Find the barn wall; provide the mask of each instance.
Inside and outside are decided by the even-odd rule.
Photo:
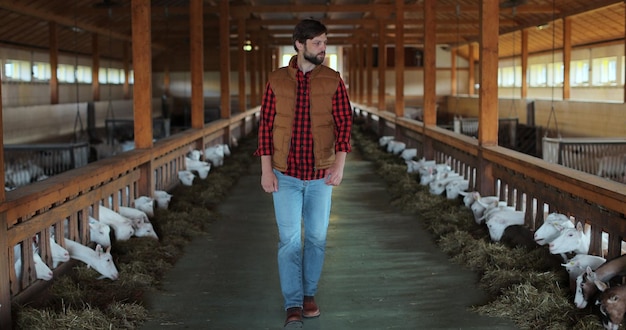
[[[66,137],[66,142],[70,142],[75,133],[81,133],[81,123],[85,133],[87,129],[87,102],[70,103],[55,105],[47,105],[16,107],[3,107],[3,136],[5,144],[11,144],[41,142],[61,142],[59,138]],[[125,119],[133,119],[132,100],[117,100],[112,102],[102,101],[95,103],[96,117],[96,128],[104,128],[106,118]],[[152,100],[153,116],[158,117],[161,113],[161,98],[156,98]]]
[[[623,103],[571,101],[534,100],[535,108],[535,125],[545,127],[564,137],[621,137],[626,136],[626,114]],[[517,112],[520,123],[527,124],[526,104],[532,100],[514,100],[515,106],[511,105],[512,99],[499,99],[499,114],[500,118],[507,117]],[[478,117],[479,109],[477,97],[461,97],[457,98],[447,97],[446,104],[459,104],[458,110],[453,114],[465,117]],[[554,116],[550,118],[551,108],[554,107]],[[556,130],[558,124],[558,133]]]

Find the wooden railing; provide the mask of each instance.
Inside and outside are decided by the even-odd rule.
[[[407,147],[417,147],[419,156],[434,159],[439,162],[450,161],[454,170],[464,175],[470,182],[471,188],[480,192],[493,191],[510,206],[526,212],[525,223],[532,231],[542,225],[546,215],[551,212],[558,212],[566,214],[583,223],[590,232],[591,240],[589,254],[601,255],[609,258],[622,255],[621,247],[626,238],[626,185],[545,161],[541,159],[498,146],[481,146],[476,139],[470,138],[436,126],[427,126],[420,122],[396,116],[390,112],[354,105],[355,115],[365,120],[367,126],[374,130],[379,136],[390,135],[406,143]],[[494,182],[494,187],[479,187],[478,182]],[[608,246],[603,248],[602,235],[608,235]],[[485,176],[490,180],[483,180]]]
[[[178,184],[178,171],[185,168],[184,158],[190,150],[218,143],[227,143],[232,140],[244,137],[251,133],[258,123],[259,107],[245,112],[207,124],[201,129],[189,129],[158,141],[149,149],[138,149],[125,152],[14,190],[6,193],[6,201],[0,204],[0,214],[5,225],[0,227],[0,246],[2,267],[0,267],[0,329],[9,329],[11,325],[11,303],[30,299],[47,285],[46,281],[37,280],[32,259],[32,246],[35,235],[40,237],[39,253],[48,265],[53,265],[48,242],[53,233],[57,242],[64,247],[64,237],[89,245],[89,215],[97,219],[98,206],[102,205],[116,209],[120,206],[131,206],[134,199],[142,195],[151,195],[154,190],[169,190]],[[14,268],[14,247],[21,244],[23,267],[21,277],[17,278]],[[63,264],[52,271],[57,275],[70,270],[72,262]]]

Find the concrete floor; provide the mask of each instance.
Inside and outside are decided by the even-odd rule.
[[[467,309],[471,306],[485,303],[486,295],[476,287],[477,275],[449,261],[447,256],[437,247],[432,237],[413,216],[401,214],[391,207],[385,184],[373,171],[372,164],[361,159],[357,152],[349,154],[342,185],[334,190],[325,266],[316,300],[323,314],[318,318],[305,320],[304,329],[340,330],[361,329],[518,329],[510,320],[481,316]],[[277,238],[271,195],[264,193],[260,187],[260,173],[256,161],[248,175],[242,177],[230,195],[219,208],[224,218],[213,224],[209,233],[197,238],[187,246],[184,255],[164,278],[162,291],[146,293],[147,303],[151,316],[141,329],[282,329],[285,315],[278,279],[276,258]]]

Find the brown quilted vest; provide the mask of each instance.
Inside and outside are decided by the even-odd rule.
[[[332,100],[337,90],[340,79],[339,73],[323,65],[318,65],[310,73],[310,107],[311,129],[314,146],[315,169],[327,169],[335,162],[335,146],[334,121],[332,113]],[[295,112],[297,85],[297,68],[292,67],[291,62],[296,60],[294,55],[289,66],[281,68],[269,74],[270,85],[275,95],[276,103],[276,114],[273,126],[273,145],[272,166],[282,172],[287,171],[287,159],[291,142],[292,128]]]

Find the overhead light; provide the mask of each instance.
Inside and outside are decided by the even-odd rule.
[[[253,46],[252,48],[251,42],[252,41],[248,40],[244,43],[243,48],[243,50],[247,52],[252,51]]]
[[[549,23],[545,23],[543,24],[537,25],[537,29],[539,30],[543,30],[549,28]]]

